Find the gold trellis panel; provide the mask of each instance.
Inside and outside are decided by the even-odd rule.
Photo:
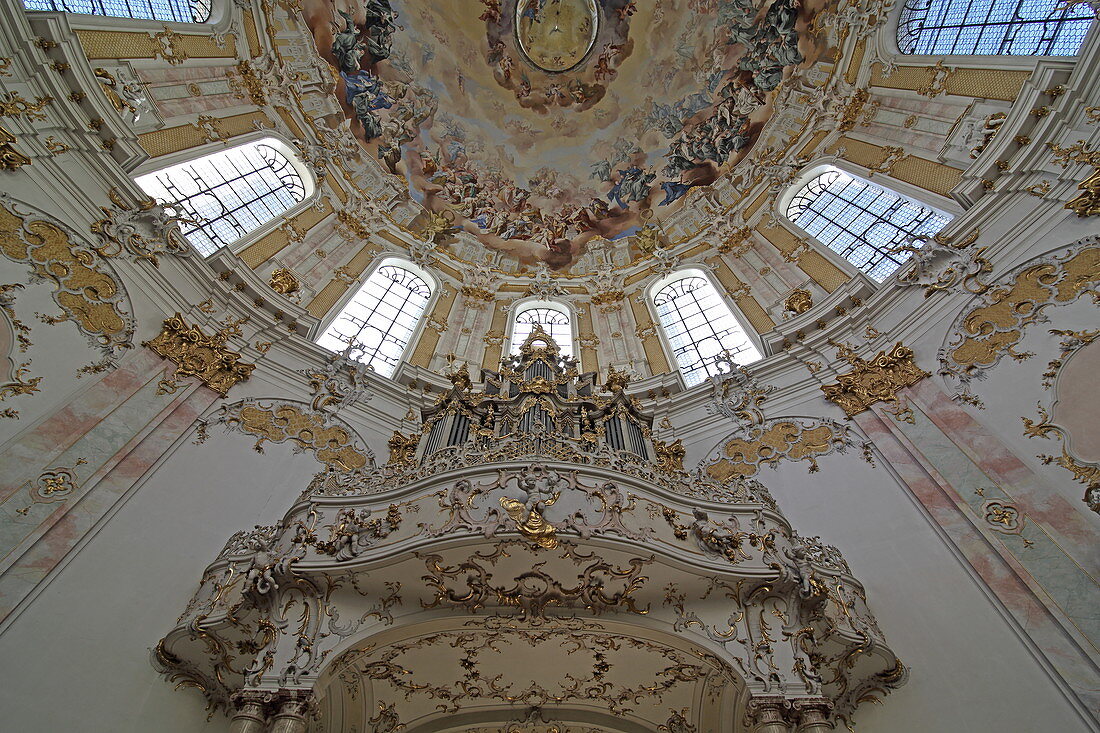
[[[495,304],[489,330],[485,337],[485,349],[482,364],[483,368],[494,370],[498,368],[503,354],[503,345],[507,315],[504,309],[504,303],[498,300]]]
[[[873,173],[883,173],[894,178],[946,197],[961,178],[963,171],[959,169],[917,156],[906,154],[899,148],[881,146],[843,135],[836,143],[834,150],[843,150],[842,157],[846,160],[869,170]]]
[[[748,320],[753,328],[759,334],[767,333],[775,327],[774,321],[750,292],[748,286],[738,278],[725,261],[717,258],[709,262],[717,262],[717,267],[714,271],[716,277]]]
[[[254,271],[292,242],[292,234],[296,237],[307,232],[326,218],[334,211],[328,199],[324,199],[320,208],[311,206],[290,219],[290,227],[282,227],[275,229],[246,247],[238,254],[243,262]]]
[[[804,248],[798,251],[803,241],[785,226],[769,227],[760,226],[757,231],[783,254],[786,259],[792,258],[802,271],[828,292],[832,292],[851,279],[851,276],[820,253],[812,248]]]
[[[447,327],[448,320],[458,291],[451,288],[446,288],[441,293],[431,313],[427,319],[419,340],[415,347],[409,360],[410,364],[427,368],[435,351],[442,333]]]
[[[1031,71],[975,68],[948,68],[942,86],[946,94],[1007,101],[1014,101],[1019,95],[1023,85],[1031,75]],[[913,91],[927,89],[933,82],[938,72],[934,66],[900,66],[891,74],[885,74],[882,65],[876,64],[872,70],[871,85],[884,88]]]
[[[165,57],[165,44],[154,33],[108,30],[77,29],[75,33],[89,59],[146,59]],[[236,58],[235,37],[227,36],[223,47],[219,47],[211,35],[185,35],[164,31],[176,58]]]
[[[334,278],[315,296],[307,306],[307,310],[316,317],[321,318],[332,309],[355,280],[347,278]],[[340,270],[356,277],[361,276],[380,249],[377,245],[367,242]]]
[[[657,333],[657,327],[653,321],[646,303],[638,299],[639,291],[626,296],[629,303],[637,325],[636,334],[641,341],[651,373],[655,375],[672,371]]]
[[[153,158],[189,149],[210,142],[218,140],[225,141],[233,137],[256,131],[258,123],[270,123],[264,112],[257,110],[221,118],[202,118],[209,124],[203,125],[190,123],[139,134],[138,140],[144,150]]]

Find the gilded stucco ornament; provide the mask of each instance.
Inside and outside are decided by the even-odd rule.
[[[195,376],[208,387],[224,397],[233,386],[248,379],[256,365],[240,362],[241,354],[227,349],[229,336],[228,329],[224,328],[208,336],[199,327],[187,324],[180,313],[164,321],[161,333],[153,339],[142,343],[158,354],[176,364],[175,376],[184,377]]]
[[[808,311],[813,305],[812,294],[807,289],[797,288],[791,292],[784,301],[784,311],[798,315]]]
[[[250,398],[236,403],[222,406],[215,415],[200,422],[196,444],[207,441],[209,425],[219,424],[258,438],[253,450],[263,454],[263,444],[267,442],[276,443],[291,442],[299,450],[311,452],[322,466],[345,470],[362,469],[374,465],[374,456],[352,429],[327,411],[312,405],[283,401],[263,401]]]
[[[0,170],[15,171],[25,165],[31,165],[32,159],[18,150],[14,145],[18,142],[17,137],[0,125]]]
[[[529,508],[522,502],[503,495],[499,500],[500,504],[515,525],[515,529],[524,537],[540,547],[548,549],[557,548],[556,529],[553,525],[546,521],[539,510],[540,506],[550,506],[554,504],[556,497],[552,497]]]
[[[937,234],[933,236],[921,235],[912,236],[907,244],[889,250],[893,253],[908,253],[912,255],[909,265],[897,279],[898,284],[922,287],[926,298],[937,292],[967,292],[977,294],[985,293],[991,286],[982,279],[993,271],[989,260],[983,256],[988,247],[973,247],[980,233],[978,229],[973,229],[968,235],[958,238]]]
[[[1100,468],[1095,461],[1087,461],[1073,455],[1071,435],[1067,428],[1057,422],[1054,415],[1059,396],[1046,408],[1041,400],[1037,404],[1038,417],[1034,420],[1025,416],[1021,417],[1024,426],[1023,435],[1028,438],[1055,439],[1060,443],[1058,454],[1041,454],[1037,456],[1045,465],[1055,464],[1071,472],[1075,481],[1085,486],[1083,500],[1092,511],[1100,513]],[[1080,330],[1050,329],[1050,334],[1062,336],[1059,356],[1049,362],[1042,385],[1044,389],[1049,390],[1057,386],[1058,380],[1072,356],[1091,344],[1100,336],[1100,330]]]
[[[853,367],[852,371],[838,376],[836,384],[821,387],[826,399],[839,405],[849,418],[861,413],[880,401],[895,407],[890,413],[900,420],[912,423],[912,412],[904,403],[899,391],[914,384],[931,375],[915,365],[913,351],[899,342],[890,350],[881,352],[870,360],[865,360],[858,356],[851,347],[833,342],[838,350],[837,355]]]
[[[712,390],[711,399],[707,404],[707,411],[711,414],[721,415],[737,422],[742,425],[755,425],[763,422],[764,416],[761,407],[768,395],[776,391],[774,386],[761,384],[747,367],[737,364],[728,352],[724,352],[716,357],[715,364],[719,372],[708,379]]]
[[[269,278],[269,286],[276,292],[282,295],[289,296],[300,291],[301,287],[301,282],[294,273],[289,269],[284,267],[280,267],[273,270]]]
[[[76,474],[79,466],[87,464],[87,460],[81,457],[71,466],[60,466],[48,469],[39,475],[35,480],[26,482],[20,489],[26,489],[30,503],[25,507],[15,510],[18,514],[26,516],[31,508],[37,504],[49,504],[64,501],[72,496],[79,489],[78,478]]]
[[[681,439],[678,439],[670,443],[659,441],[654,441],[657,467],[661,470],[670,473],[684,469],[683,462],[686,452]]]
[[[395,430],[388,442],[389,454],[388,464],[398,466],[411,466],[415,461],[415,453],[421,437],[418,433],[405,435]]]
[[[1080,217],[1087,217],[1100,215],[1100,166],[1097,166],[1093,173],[1076,186],[1082,192],[1073,199],[1065,204],[1065,208],[1073,211]]]
[[[53,289],[52,297],[62,310],[61,316],[45,316],[42,321],[52,324],[71,321],[99,347],[113,357],[132,346],[133,325],[124,288],[116,274],[95,248],[83,244],[75,234],[58,223],[20,211],[20,206],[5,195],[0,194],[0,252],[11,260],[29,265],[35,277],[50,283]]]
[[[1070,246],[1032,259],[996,279],[985,292],[975,297],[956,318],[939,353],[940,373],[959,381],[960,388],[953,398],[968,402],[977,400],[970,391],[971,380],[980,378],[1006,355],[1017,361],[1029,359],[1032,353],[1016,351],[1029,325],[1046,319],[1045,312],[1050,307],[1072,302],[1088,292],[1096,299],[1096,289],[1100,281],[1100,237],[1090,236]]]
[[[178,219],[168,215],[164,207],[151,198],[133,204],[128,202],[115,187],[108,192],[112,207],[101,207],[104,217],[91,223],[90,230],[101,242],[94,250],[104,258],[116,257],[126,254],[134,259],[148,262],[155,267],[159,267],[159,256],[166,255],[189,257],[194,251],[183,236]]]
[[[816,473],[819,469],[817,458],[836,452],[843,453],[853,447],[860,449],[863,459],[869,463],[873,460],[869,443],[860,439],[847,425],[821,418],[776,418],[742,426],[719,444],[700,465],[705,474],[714,480],[723,481],[755,477],[765,465],[775,468],[784,460],[808,463],[808,473]]]
[[[444,565],[440,555],[417,555],[423,558],[428,572],[424,579],[434,594],[434,599],[425,607],[460,607],[472,611],[491,604],[517,607],[520,611],[519,620],[547,620],[547,607],[584,608],[596,614],[617,610],[645,616],[649,609],[638,607],[635,597],[649,579],[641,573],[654,558],[632,557],[624,567],[616,567],[602,560],[586,563],[594,557],[580,552],[578,546],[570,542],[541,548],[558,551],[558,556],[576,568],[575,578],[556,578],[543,571],[534,560],[542,554],[531,554],[532,570],[503,583],[493,581],[498,576],[491,568],[503,554],[511,552],[533,553],[512,542],[506,540],[495,543],[490,553],[476,553],[458,565]]]

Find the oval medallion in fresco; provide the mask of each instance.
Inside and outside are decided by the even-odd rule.
[[[542,70],[550,72],[564,72],[580,64],[593,46],[597,38],[599,15],[596,0],[518,0],[516,7],[515,29],[519,47],[526,59]]]

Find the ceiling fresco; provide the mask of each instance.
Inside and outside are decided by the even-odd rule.
[[[826,44],[810,24],[830,0],[802,3],[795,0],[524,0],[304,0],[304,12],[320,53],[339,76],[336,93],[359,141],[388,170],[407,179],[412,197],[492,250],[506,251],[528,265],[541,260],[554,269],[568,268],[592,238],[616,239],[636,232],[646,221],[675,211],[691,188],[712,184],[750,151],[772,112],[772,100],[785,77],[828,57]]]

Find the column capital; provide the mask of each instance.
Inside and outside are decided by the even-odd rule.
[[[750,725],[761,726],[778,724],[786,726],[787,716],[791,708],[791,703],[781,695],[752,697],[745,706]]]
[[[792,701],[793,710],[797,718],[798,731],[814,731],[831,729],[832,725],[829,719],[834,704],[826,698],[802,698]]]

